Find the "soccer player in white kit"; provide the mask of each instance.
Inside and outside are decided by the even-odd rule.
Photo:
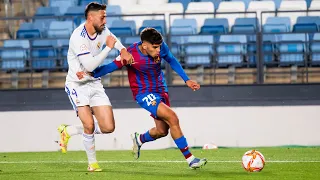
[[[91,72],[99,66],[106,58],[110,50],[114,47],[120,51],[121,55],[121,59],[133,61],[132,56],[115,36],[105,27],[106,21],[106,5],[93,2],[88,4],[85,11],[86,22],[82,24],[74,30],[70,38],[69,45],[68,56],[67,56],[69,68],[66,79],[65,88],[71,103],[82,123],[82,125],[66,125],[62,124],[58,128],[60,135],[60,145],[62,153],[66,153],[68,140],[72,135],[83,134],[83,142],[88,159],[88,171],[101,171],[96,159],[94,134],[100,134],[111,133],[115,130],[115,125],[112,107],[108,97],[99,78],[88,77],[83,80],[79,80],[77,76],[79,71],[85,74]],[[93,114],[97,120],[97,122],[94,121]],[[103,44],[106,44],[106,47],[102,49]]]

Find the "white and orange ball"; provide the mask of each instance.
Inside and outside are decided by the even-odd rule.
[[[254,150],[250,150],[245,153],[242,158],[242,165],[246,171],[251,172],[259,172],[264,168],[265,164],[265,159],[261,152]]]

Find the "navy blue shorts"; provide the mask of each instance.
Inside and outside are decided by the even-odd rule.
[[[147,93],[139,94],[136,96],[136,100],[139,105],[143,108],[150,112],[152,117],[157,118],[157,111],[158,107],[161,102],[165,103],[166,105],[170,107],[170,105],[168,93],[161,93],[163,94],[148,92]]]

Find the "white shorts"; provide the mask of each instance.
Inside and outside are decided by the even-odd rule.
[[[91,107],[97,106],[101,106],[106,105],[111,106],[110,100],[106,94],[102,84],[101,85],[101,81],[90,81],[92,82],[80,83],[66,83],[65,90],[74,109],[75,110],[77,111],[77,107],[83,106],[87,106],[87,105]]]

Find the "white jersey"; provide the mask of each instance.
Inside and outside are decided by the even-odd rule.
[[[89,36],[85,27],[85,22],[78,27],[74,30],[70,38],[69,45],[68,53],[67,55],[68,67],[69,65],[68,73],[66,79],[66,83],[71,82],[80,82],[80,81],[76,75],[76,73],[82,71],[86,71],[84,67],[82,65],[79,59],[79,56],[91,53],[92,56],[95,56],[99,54],[102,50],[103,45],[105,44],[106,38],[107,36],[111,34],[110,30],[106,27],[104,31],[99,35],[96,34],[93,38]],[[100,79],[101,78],[95,78],[91,77],[86,79],[86,81],[92,81]]]

